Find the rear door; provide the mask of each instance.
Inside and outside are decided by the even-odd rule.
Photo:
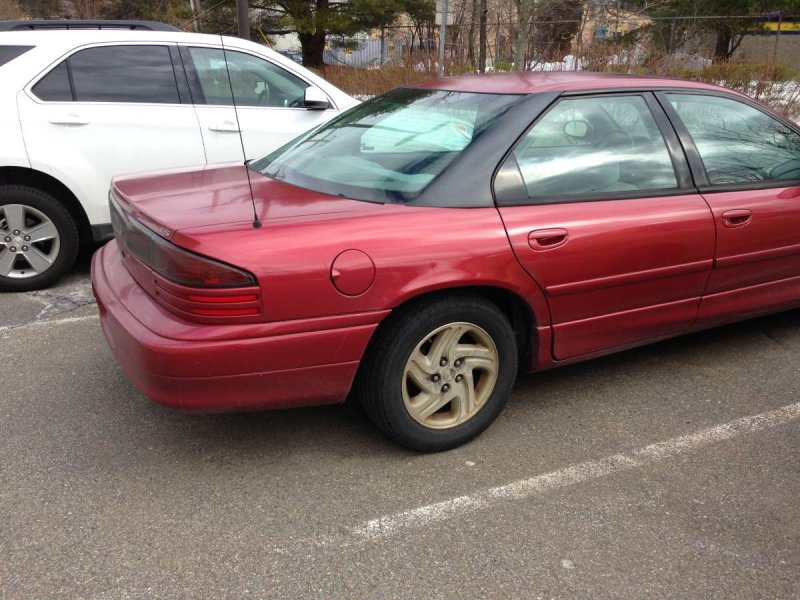
[[[181,68],[176,72],[172,61],[180,62],[176,46],[168,44],[120,44],[96,46],[78,50],[55,65],[18,95],[19,112],[26,146],[33,167],[55,175],[80,195],[92,223],[108,222],[107,196],[111,177],[118,175],[205,164],[205,156],[197,118],[190,102],[185,76]]]
[[[242,140],[248,160],[262,157],[306,131],[328,120],[338,113],[332,102],[329,108],[322,110],[304,108],[304,94],[310,83],[263,57],[242,51],[212,47],[186,46],[181,51],[188,75],[209,163],[218,163],[242,160]],[[231,93],[231,86],[235,95],[237,114],[234,109]],[[238,138],[237,115],[243,139]]]
[[[680,333],[692,326],[712,264],[714,248],[714,225],[708,206],[694,189],[678,140],[655,99],[649,92],[563,97],[555,102],[521,138],[498,172],[495,182],[496,201],[515,253],[521,264],[543,289],[551,310],[555,359],[564,360]]]
[[[705,326],[800,305],[800,134],[789,125],[743,100],[720,94],[682,93],[661,93],[660,100],[672,118],[690,157],[700,191],[714,213],[717,241],[715,265],[703,301],[698,326]]]

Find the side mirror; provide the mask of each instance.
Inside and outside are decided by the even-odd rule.
[[[568,137],[580,139],[585,138],[589,131],[589,125],[586,121],[580,120],[570,120],[565,123],[563,131]]]
[[[304,98],[304,107],[311,110],[323,110],[329,108],[330,104],[327,96],[322,90],[314,86],[311,86],[305,89]]]

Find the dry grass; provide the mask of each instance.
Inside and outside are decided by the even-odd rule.
[[[611,72],[675,77],[717,84],[747,94],[791,118],[800,120],[800,73],[786,66],[757,63],[730,62],[702,67],[703,59],[682,57],[657,57],[651,53],[645,61],[634,55],[627,49],[609,44],[588,47],[581,64],[584,68],[592,71]],[[435,59],[416,58],[401,65],[392,64],[373,69],[368,69],[342,66],[327,66],[319,71],[322,76],[351,95],[362,98],[383,93],[397,87],[436,77]],[[453,75],[474,72],[471,67],[462,65],[448,65],[448,74]],[[559,64],[547,65],[548,70],[560,70]],[[499,70],[505,70],[512,65],[498,64]],[[695,62],[699,68],[686,67],[688,62]]]
[[[431,78],[436,76],[435,69],[427,68],[422,62],[415,66],[410,64],[404,65],[385,65],[376,69],[369,69],[341,66],[328,65],[318,71],[321,76],[347,93],[357,97],[371,96],[381,94],[397,87]]]

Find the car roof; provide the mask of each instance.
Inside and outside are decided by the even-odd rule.
[[[413,84],[409,87],[480,93],[519,94],[529,94],[533,93],[628,89],[644,89],[687,88],[717,90],[723,89],[718,86],[692,81],[663,77],[644,76],[608,73],[585,72],[552,71],[550,72],[526,72],[478,74],[432,79]]]
[[[0,44],[18,44],[43,45],[52,44],[68,47],[86,44],[118,41],[147,42],[158,41],[162,42],[219,44],[220,35],[194,33],[179,31],[149,31],[114,29],[77,29],[71,30],[55,29],[53,30],[20,30],[0,32]],[[225,43],[235,46],[246,42],[238,38],[224,36]]]

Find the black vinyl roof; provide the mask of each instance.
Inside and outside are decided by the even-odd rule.
[[[181,30],[174,26],[159,22],[153,21],[119,20],[79,20],[30,20],[0,21],[0,32],[15,31],[48,30],[76,30],[99,29],[115,29],[149,31],[163,31],[176,32]]]

